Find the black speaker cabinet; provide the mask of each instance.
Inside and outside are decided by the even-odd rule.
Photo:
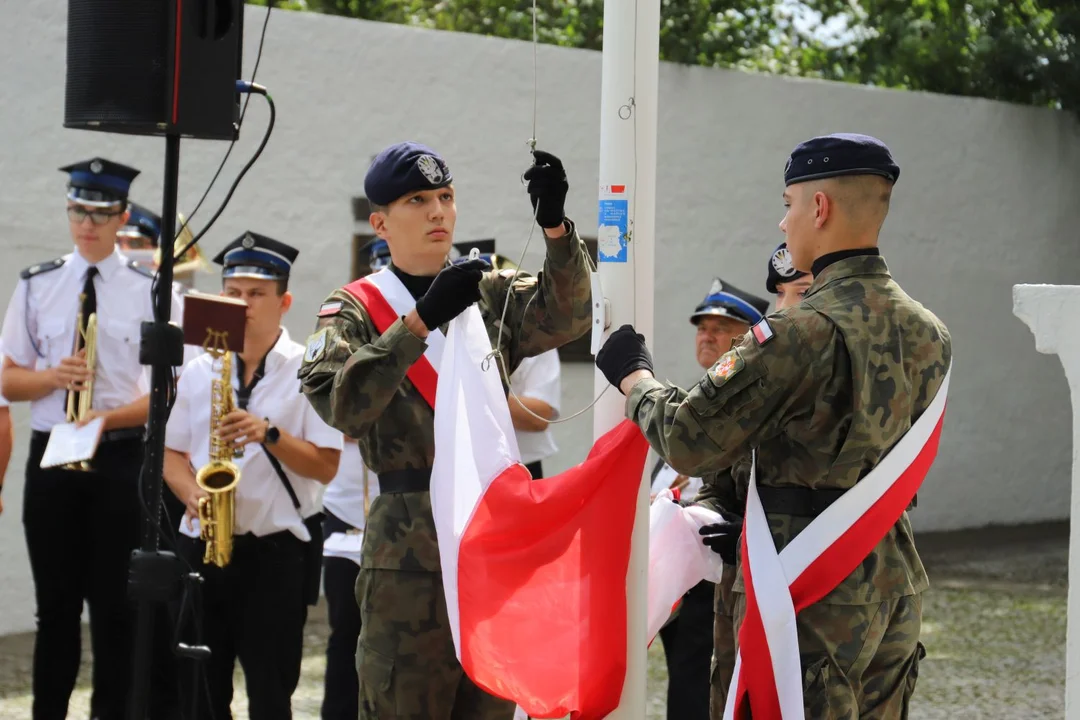
[[[237,136],[240,104],[235,82],[240,78],[242,57],[243,0],[68,0],[67,64],[64,127],[70,128],[139,135],[178,135],[189,138],[232,140]]]

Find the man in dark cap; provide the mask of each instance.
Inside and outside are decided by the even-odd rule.
[[[149,407],[149,368],[139,364],[140,326],[154,319],[150,272],[127,258],[118,247],[118,232],[128,220],[128,192],[138,170],[100,157],[60,168],[69,175],[66,209],[73,252],[23,270],[7,310],[0,340],[5,355],[2,382],[4,395],[12,402],[29,402],[31,435],[24,493],[23,519],[35,590],[37,625],[34,655],[32,718],[65,718],[80,663],[80,619],[85,601],[89,608],[94,664],[91,716],[102,720],[125,717],[134,641],[127,582],[130,553],[138,544],[142,512],[137,485],[143,458],[143,435]],[[86,422],[102,418],[102,435],[85,472],[66,465],[40,467],[55,426]],[[170,717],[176,698],[172,687],[161,686],[158,674],[152,691],[151,718]],[[172,317],[182,320],[181,298],[174,292]],[[172,638],[159,634],[155,639],[159,652]],[[85,415],[77,409],[80,399],[91,403]],[[97,331],[86,336],[93,315]]]
[[[718,671],[712,664],[715,647],[722,648],[718,639],[714,644],[714,633],[721,633],[729,640],[723,647],[729,651],[717,659],[729,656],[734,662],[734,643],[730,607],[725,615],[717,585],[703,580],[683,596],[677,615],[660,630],[668,671],[667,716],[670,720],[707,720],[710,715],[710,676],[715,678]],[[715,277],[705,297],[690,316],[690,322],[696,326],[695,350],[698,364],[706,371],[763,317],[769,306],[769,302]],[[677,471],[660,458],[652,473],[652,490],[654,494],[667,487],[678,489],[684,502],[694,500],[707,482],[710,501],[723,476],[730,478],[730,470],[703,473],[703,477],[690,477]],[[726,596],[730,598],[730,587],[734,579],[734,567],[725,566],[725,580],[730,575]],[[709,502],[703,502],[708,508],[718,510]]]
[[[536,277],[510,270],[490,272],[484,259],[467,259],[448,265],[457,215],[452,174],[446,162],[432,149],[408,141],[386,148],[374,159],[365,179],[372,228],[387,242],[393,260],[388,268],[333,292],[323,305],[300,371],[303,391],[323,419],[358,441],[365,464],[379,476],[380,494],[370,507],[356,592],[363,619],[357,654],[362,719],[420,720],[435,717],[468,717],[477,720],[512,719],[515,705],[476,688],[458,662],[447,616],[429,488],[434,452],[434,397],[438,360],[448,322],[477,302],[493,343],[511,374],[521,361],[576,339],[588,331],[592,319],[589,262],[585,247],[563,210],[569,185],[559,158],[536,150],[535,163],[525,174],[534,215],[545,236],[547,252],[542,274]]]
[[[161,261],[160,250],[161,217],[148,208],[133,202],[129,206],[129,219],[117,234],[121,251],[142,266],[157,271]],[[188,249],[184,256],[174,261],[173,276],[179,293],[184,293],[195,287],[195,273],[205,268],[206,264],[200,245],[196,244]],[[191,241],[193,234],[181,214],[177,216],[177,228],[183,228],[177,236],[173,252],[178,252]]]
[[[199,698],[199,717],[230,718],[235,660],[244,670],[251,718],[290,718],[291,698],[299,680],[307,606],[317,601],[322,557],[320,490],[336,476],[342,444],[342,434],[323,423],[300,394],[297,373],[305,347],[291,340],[281,321],[293,302],[287,282],[299,251],[284,243],[250,231],[228,245],[213,261],[222,266],[222,294],[247,304],[243,351],[233,354],[230,376],[222,379],[221,360],[206,352],[190,363],[179,380],[176,400],[166,428],[164,474],[169,485],[188,510],[179,526],[178,551],[201,575],[201,633],[188,634],[188,643],[201,641],[213,652],[206,664],[207,689],[199,682],[189,684],[192,674],[186,667],[180,672],[186,698]],[[196,472],[211,462],[211,401],[213,383],[223,379],[236,388],[236,409],[223,416],[216,434],[225,448],[243,448],[242,456],[231,459],[241,473],[234,494],[235,519],[231,559],[222,566],[204,562],[205,543],[200,540],[198,501],[208,494],[196,483]]]
[[[161,217],[149,209],[132,201],[128,207],[129,216],[127,222],[117,233],[118,243],[122,251],[131,259],[147,267],[153,267],[155,251],[158,247],[161,230]]]
[[[644,340],[627,325],[613,333],[597,357],[597,366],[627,397],[627,412],[669,464],[687,474],[734,464],[750,449],[755,454],[747,518],[751,496],[765,519],[778,552],[811,526],[815,518],[867,475],[922,416],[943,386],[951,360],[951,338],[939,319],[899,289],[876,246],[899,171],[887,147],[869,136],[841,134],[815,138],[796,147],[785,168],[787,214],[781,224],[795,269],[815,275],[803,301],[764,318],[688,392],[655,381]],[[750,706],[764,709],[791,700],[791,688],[800,693],[806,717],[905,718],[924,649],[919,641],[922,594],[928,584],[905,511],[895,516],[849,516],[851,503],[841,503],[829,517],[846,524],[866,520],[876,542],[869,554],[843,555],[846,576],[836,583],[814,585],[815,598],[795,616],[800,677],[749,676],[745,661],[738,691],[727,705],[740,718]],[[759,632],[766,617],[757,610],[760,593],[746,596],[747,577],[742,554],[734,590],[736,627],[752,621]],[[743,524],[737,520],[703,528],[706,544],[735,546]],[[739,651],[743,661],[772,647],[773,638],[739,632]],[[843,551],[849,546],[839,537],[831,547]],[[888,462],[883,472],[895,473],[896,462]],[[788,639],[791,627],[773,629]],[[875,475],[895,484],[897,476]]]
[[[389,265],[390,261],[390,254],[389,247],[386,241],[377,237],[364,247],[368,251],[369,261],[369,265],[372,271],[378,271]]]
[[[696,354],[698,363],[705,369],[711,367],[722,354],[731,348],[733,342],[744,335],[752,325],[757,323],[768,309],[768,301],[741,290],[715,277],[707,295],[690,316],[690,322],[696,326]]]

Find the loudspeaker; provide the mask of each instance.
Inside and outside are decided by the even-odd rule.
[[[233,140],[237,135],[241,101],[235,85],[240,76],[242,56],[243,0],[68,0],[67,61],[64,127],[136,135],[175,135],[200,139]]]

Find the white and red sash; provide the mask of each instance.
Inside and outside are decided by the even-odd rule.
[[[746,613],[739,632],[739,649],[734,672],[735,686],[728,698],[723,719],[746,718],[752,697],[754,720],[801,720],[804,716],[803,683],[795,614],[824,597],[851,574],[895,525],[916,494],[937,454],[951,373],[951,366],[930,406],[871,472],[817,517],[778,554],[757,490],[754,468],[751,473],[740,558],[746,591]]]
[[[360,279],[343,288],[356,298],[367,312],[380,335],[385,333],[395,321],[406,315],[415,308],[415,300],[398,277],[387,268]],[[426,340],[427,348],[424,353],[408,370],[406,375],[429,405],[434,409],[438,376],[436,370],[439,366],[445,342],[445,335],[437,328],[430,331]]]

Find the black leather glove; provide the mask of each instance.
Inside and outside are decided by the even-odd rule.
[[[631,325],[624,325],[610,335],[596,356],[595,363],[610,383],[618,389],[623,379],[634,371],[642,369],[653,371],[653,362],[643,336],[635,331]]]
[[[415,309],[420,319],[429,330],[433,330],[449,322],[481,297],[478,285],[485,271],[490,269],[490,264],[484,259],[472,259],[457,262],[443,269],[436,277],[425,295],[416,301]]]
[[[721,512],[724,522],[706,525],[699,529],[699,533],[703,538],[703,543],[719,555],[726,564],[734,566],[739,550],[739,544],[743,527],[743,519],[735,514],[725,512]]]
[[[528,183],[527,188],[538,224],[541,228],[548,229],[559,227],[565,220],[564,207],[569,185],[561,160],[556,156],[546,152],[535,150],[533,153],[535,162],[524,174],[524,178]]]

